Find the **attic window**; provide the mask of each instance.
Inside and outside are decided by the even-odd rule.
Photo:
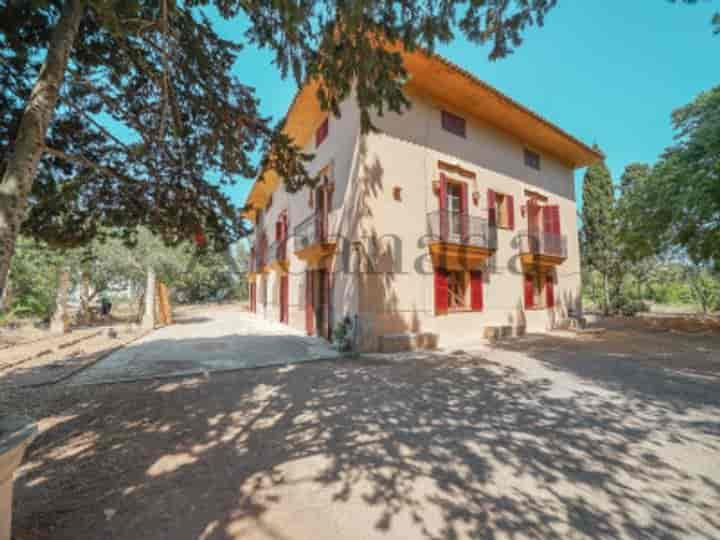
[[[524,161],[526,166],[539,171],[541,168],[541,159],[539,154],[535,152],[525,148],[524,153]]]
[[[319,147],[322,143],[327,137],[329,132],[329,119],[325,117],[325,119],[316,130],[316,147]]]
[[[442,111],[442,128],[458,136],[465,138],[466,136],[466,122],[464,118],[453,114],[446,111]]]

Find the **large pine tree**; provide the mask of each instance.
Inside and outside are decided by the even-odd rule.
[[[0,289],[4,288],[8,267],[29,203],[33,206],[25,226],[28,233],[60,246],[84,244],[104,230],[119,231],[129,238],[142,225],[173,243],[203,231],[215,248],[222,248],[243,230],[237,210],[220,190],[222,185],[257,173],[253,158],[260,149],[273,167],[292,190],[313,181],[304,168],[307,157],[260,113],[254,91],[231,74],[243,45],[220,38],[203,12],[211,4],[223,18],[243,17],[251,22],[241,36],[247,41],[273,50],[283,76],[292,73],[298,84],[311,79],[319,83],[318,96],[324,108],[337,114],[340,103],[355,91],[365,130],[370,129],[370,112],[401,111],[409,105],[401,89],[406,74],[398,50],[387,46],[399,43],[407,49],[451,41],[458,31],[475,43],[491,43],[490,58],[501,58],[521,42],[521,35],[528,26],[540,23],[557,0],[464,3],[458,0],[431,2],[366,0],[282,2],[223,0],[39,0],[0,3]]]

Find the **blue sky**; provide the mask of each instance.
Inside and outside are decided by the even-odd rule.
[[[670,114],[672,110],[691,101],[698,93],[719,84],[720,36],[713,36],[710,22],[712,13],[720,9],[720,2],[706,1],[690,6],[659,0],[565,0],[551,12],[544,27],[527,32],[522,46],[513,55],[494,63],[487,59],[487,49],[460,40],[438,49],[440,53],[586,142],[597,142],[605,152],[614,177],[619,177],[625,165],[634,161],[653,162],[672,141]],[[241,81],[256,88],[263,113],[277,120],[284,115],[296,90],[293,79],[282,80],[269,52],[248,47],[240,55],[235,70]],[[214,17],[220,35],[241,41],[245,20],[224,21]],[[238,205],[243,203],[251,185],[248,179],[227,190]],[[575,176],[579,194],[582,175],[580,170]]]

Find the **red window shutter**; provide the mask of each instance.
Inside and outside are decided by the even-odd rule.
[[[555,301],[553,275],[546,275],[546,307],[550,308],[554,307]]]
[[[531,199],[527,202],[528,224],[528,232],[531,234],[537,234],[539,227],[539,216],[541,208],[536,201]]]
[[[508,223],[510,230],[514,230],[514,197],[510,195],[506,195],[506,201],[508,216]]]
[[[488,221],[490,226],[496,226],[496,199],[495,192],[489,188],[487,196],[488,202]]]
[[[435,268],[435,307],[436,315],[442,315],[448,313],[448,279],[447,270],[440,268]]]
[[[471,307],[473,311],[482,311],[483,307],[483,276],[482,271],[473,271],[470,273],[471,285]]]
[[[324,270],[321,274],[323,281],[322,285],[324,289],[325,306],[323,306],[325,319],[327,335],[328,340],[332,338],[332,323],[331,319],[332,313],[332,284],[330,272],[328,270]]]
[[[447,209],[447,177],[441,173],[440,176],[440,186],[439,203],[440,213],[439,217],[440,235],[441,240],[446,240],[448,236],[448,231],[449,227]]]
[[[305,304],[306,326],[307,335],[312,335],[314,332],[314,318],[313,295],[313,271],[306,271],[305,294]]]
[[[463,182],[460,185],[461,209],[460,227],[461,233],[461,237],[466,241],[469,234],[469,222],[468,199],[468,193],[467,184]]]
[[[559,206],[555,205],[550,207],[551,209],[550,211],[552,215],[553,228],[552,231],[555,234],[560,235],[561,233],[560,221]]]
[[[282,224],[281,220],[277,220],[275,226],[275,240],[277,241],[281,239],[282,235]]]
[[[524,288],[525,306],[528,310],[534,307],[534,278],[532,274],[524,274]]]
[[[542,206],[543,230],[544,233],[554,233],[554,225],[552,211],[552,206]]]
[[[326,117],[322,124],[317,128],[316,133],[316,147],[321,145],[323,141],[327,138],[329,131],[329,119]]]

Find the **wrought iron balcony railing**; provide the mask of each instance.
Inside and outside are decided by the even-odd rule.
[[[268,250],[268,254],[269,262],[278,261],[283,261],[287,260],[287,239],[286,238],[277,240],[271,244]]]
[[[296,249],[298,251],[314,244],[327,242],[327,216],[319,213],[314,213],[307,218],[294,228],[294,232],[295,236],[294,240]]]
[[[522,254],[528,254],[548,256],[562,258],[567,258],[568,247],[567,246],[567,236],[562,234],[539,232],[528,232],[526,231],[521,234],[521,248],[520,250]]]
[[[481,248],[496,249],[496,240],[495,227],[490,225],[487,219],[457,212],[443,210],[428,213],[428,219],[432,240]]]

